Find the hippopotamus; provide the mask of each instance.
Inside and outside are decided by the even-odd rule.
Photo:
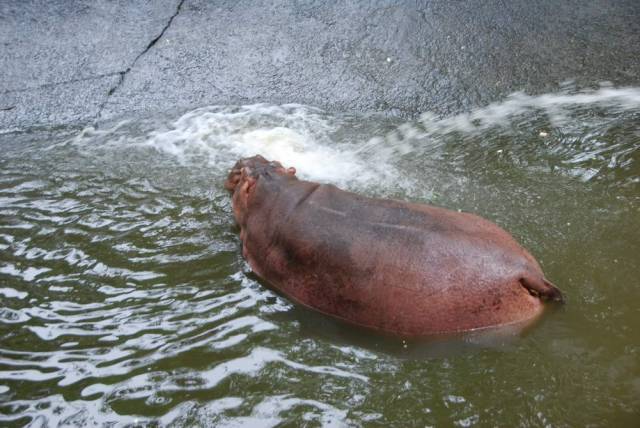
[[[243,256],[255,274],[294,302],[347,322],[380,332],[410,338],[468,331],[531,321],[543,312],[545,301],[562,301],[561,291],[546,279],[538,263],[510,234],[491,222],[476,215],[418,203],[373,198],[342,190],[332,184],[323,184],[297,179],[295,168],[285,168],[282,163],[255,156],[239,160],[229,173],[225,186],[232,194],[233,213],[240,230]]]

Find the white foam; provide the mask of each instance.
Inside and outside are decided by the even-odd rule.
[[[621,146],[591,147],[590,142],[573,146],[555,138],[550,129],[534,129],[533,121],[543,117],[549,126],[561,132],[575,131],[576,139],[581,140],[599,126],[614,121],[617,114],[640,111],[640,88],[616,88],[603,84],[599,89],[576,91],[569,87],[559,92],[539,95],[529,95],[517,92],[498,102],[455,116],[440,118],[428,112],[420,116],[419,120],[404,123],[385,135],[372,135],[375,126],[368,129],[359,127],[359,119],[333,116],[311,107],[296,105],[211,106],[190,111],[171,123],[147,125],[122,123],[108,130],[86,129],[72,140],[72,144],[105,148],[114,145],[120,148],[143,147],[161,153],[182,164],[212,168],[216,174],[224,175],[238,159],[259,154],[270,160],[280,161],[285,167],[294,166],[302,179],[333,183],[343,187],[376,189],[380,193],[398,190],[425,195],[424,183],[430,183],[429,168],[437,170],[443,144],[467,137],[476,138],[473,145],[497,140],[484,138],[488,132],[510,135],[514,133],[529,132],[531,137],[544,136],[547,146],[541,144],[535,150],[559,153],[567,160],[567,175],[575,175],[579,168],[592,168],[583,178],[591,179],[594,165],[569,165],[585,153],[604,158],[596,160],[604,165],[623,164],[636,149],[625,142]],[[583,113],[585,108],[606,110],[605,118]],[[406,159],[413,161],[429,160],[421,166],[407,169]],[[340,133],[345,130],[357,129],[357,133]],[[470,146],[462,151],[478,150]],[[138,126],[133,133],[129,127]]]
[[[354,178],[353,171],[363,169],[361,161],[355,157],[353,152],[344,151],[328,146],[319,145],[312,139],[288,128],[277,127],[270,129],[261,129],[245,133],[238,140],[230,149],[240,157],[246,157],[258,154],[268,159],[275,159],[287,166],[296,166],[302,176],[319,181],[333,181],[344,182]]]
[[[138,145],[149,147],[172,156],[181,163],[204,163],[225,173],[239,159],[260,154],[269,160],[277,160],[287,167],[294,166],[301,178],[347,186],[368,184],[388,177],[393,169],[382,160],[372,165],[356,146],[347,142],[335,142],[330,135],[342,125],[338,118],[331,117],[316,109],[297,105],[273,106],[259,104],[240,107],[209,107],[188,112],[170,125],[168,130],[154,131],[141,141],[133,142]]]

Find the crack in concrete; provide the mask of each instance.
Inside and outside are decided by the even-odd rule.
[[[95,118],[95,125],[97,128],[97,122],[100,118],[105,107],[109,99],[123,84],[127,74],[134,68],[139,59],[145,55],[164,35],[180,12],[182,7],[186,0],[180,0],[177,5],[175,11],[166,23],[159,34],[153,39],[149,43],[142,52],[135,57],[131,64],[126,70],[115,73],[120,75],[120,77],[114,86],[108,91],[104,101],[100,105]]]
[[[51,82],[36,86],[22,88],[16,89],[12,89],[0,92],[0,95],[25,92],[43,89],[86,81],[94,80],[98,80],[107,77],[115,76],[121,73],[119,72],[111,72],[98,75],[78,78],[55,82]]]

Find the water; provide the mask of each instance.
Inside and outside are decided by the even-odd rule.
[[[566,90],[535,97],[517,93],[496,104],[455,117],[439,118],[426,114],[409,123],[377,116],[336,116],[304,106],[209,107],[174,116],[114,124],[100,129],[64,130],[1,135],[0,174],[0,424],[9,426],[88,425],[118,422],[124,425],[309,426],[495,426],[637,426],[640,420],[640,262],[640,89],[603,87],[593,91]],[[258,283],[241,257],[229,199],[221,184],[226,172],[238,158],[258,153],[297,168],[300,177],[329,182],[361,193],[419,201],[479,213],[506,228],[539,259],[548,277],[564,291],[568,303],[522,335],[507,331],[410,342],[372,335],[298,308]]]

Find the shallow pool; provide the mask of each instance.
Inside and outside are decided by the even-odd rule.
[[[336,115],[299,105],[214,106],[187,112],[183,115],[107,124],[99,128],[43,130],[0,136],[0,421],[4,425],[85,425],[115,422],[144,425],[289,426],[583,426],[639,426],[640,412],[640,89],[603,87],[593,91],[570,90],[537,96],[514,94],[501,102],[461,115],[442,119],[428,114],[408,122],[381,116]],[[409,342],[372,335],[297,307],[259,283],[243,260],[223,179],[236,159],[258,153],[297,168],[299,177],[327,182],[361,193],[424,202],[480,214],[507,229],[539,259],[548,277],[564,291],[567,303],[522,334],[505,332]]]

